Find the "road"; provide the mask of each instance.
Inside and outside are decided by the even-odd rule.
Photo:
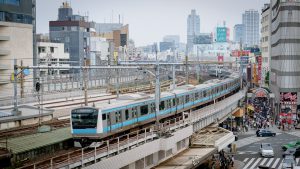
[[[281,164],[283,160],[282,155],[283,151],[281,148],[282,145],[289,142],[293,141],[300,140],[300,131],[298,130],[291,132],[287,132],[277,131],[277,135],[274,137],[256,137],[254,131],[250,132],[252,134],[241,134],[238,141],[234,143],[236,143],[238,148],[237,147],[237,152],[235,156],[235,160],[238,160],[244,163],[244,166],[240,169],[254,169],[258,168],[259,165],[265,165],[274,168],[279,169],[281,168]],[[275,157],[271,158],[266,158],[262,157],[259,153],[259,147],[261,143],[271,143],[274,150]],[[297,166],[300,166],[300,157],[296,158],[296,162]]]

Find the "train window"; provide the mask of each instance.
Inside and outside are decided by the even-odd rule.
[[[150,106],[151,110],[151,113],[155,113],[155,103],[151,103],[151,108]]]
[[[128,120],[129,118],[129,110],[127,108],[125,111],[125,120]]]
[[[176,104],[176,100],[174,99],[172,99],[173,105],[174,107]]]
[[[176,105],[179,105],[180,103],[179,99],[180,100],[181,99],[177,98],[176,99]]]
[[[189,101],[189,95],[186,95],[185,99],[186,97],[185,102],[186,103],[190,102]]]
[[[145,105],[140,107],[141,113],[141,115],[145,115],[148,114],[148,105]]]
[[[171,104],[171,100],[167,100],[166,102],[166,106],[167,108],[171,108],[173,106]]]
[[[159,106],[159,110],[164,110],[165,108],[164,101],[161,101]]]
[[[204,89],[203,93],[203,97],[206,97],[206,91]]]
[[[137,107],[133,107],[132,110],[132,114],[134,118],[137,117]]]
[[[102,120],[106,120],[106,114],[102,114]]]
[[[117,111],[119,112],[115,112],[115,116],[116,122],[117,123],[121,121],[121,111]]]
[[[198,100],[199,96],[198,92],[196,92],[195,95],[195,100]]]

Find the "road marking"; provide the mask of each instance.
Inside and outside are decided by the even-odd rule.
[[[272,158],[268,161],[267,166],[271,166],[270,165],[274,159],[275,158]]]
[[[255,162],[251,167],[250,169],[254,169],[261,159],[262,158],[258,158]]]
[[[272,164],[272,168],[275,168],[280,160],[280,158],[277,158],[273,165]]]
[[[297,166],[299,162],[299,158],[296,158],[296,164]]]
[[[260,164],[261,165],[262,165],[266,162],[268,158],[264,158]]]
[[[248,161],[249,158],[245,158],[243,162],[244,162],[244,163]]]
[[[248,169],[248,168],[252,162],[253,162],[255,158],[252,158],[243,169]]]

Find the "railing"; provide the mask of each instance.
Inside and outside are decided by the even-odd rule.
[[[43,161],[27,166],[18,169],[37,168],[45,169],[64,168],[73,168],[90,164],[93,164],[97,162],[119,154],[119,153],[127,151],[151,141],[158,139],[161,134],[169,132],[181,128],[186,127],[202,120],[222,111],[225,107],[231,106],[240,99],[245,93],[245,91],[240,91],[240,92],[224,100],[209,106],[202,109],[191,112],[189,117],[185,119],[184,115],[176,118],[165,121],[158,126],[159,130],[157,131],[152,127],[150,127],[137,131],[112,139],[102,142],[100,146],[92,148],[91,147],[87,147],[71,152],[58,156],[52,158],[48,160]]]

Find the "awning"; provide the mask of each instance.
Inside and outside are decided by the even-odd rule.
[[[233,116],[238,117],[243,117],[244,113],[243,109],[240,109],[240,108],[234,112],[233,115]]]

